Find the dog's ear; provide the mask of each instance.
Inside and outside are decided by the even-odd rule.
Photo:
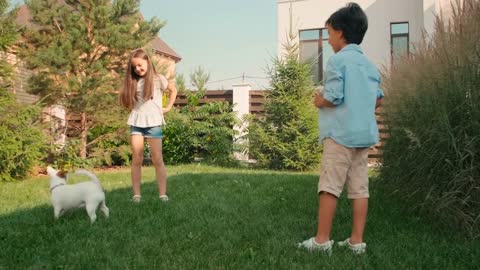
[[[61,178],[66,179],[67,177],[67,173],[69,172],[62,170],[61,170],[57,172],[57,176]]]

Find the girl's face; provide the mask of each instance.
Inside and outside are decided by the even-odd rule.
[[[340,30],[335,30],[334,28],[327,24],[326,26],[328,31],[329,37],[328,41],[332,48],[335,53],[336,53],[342,49],[346,44],[346,42],[344,38],[343,37],[343,32]]]
[[[138,76],[142,77],[147,73],[148,69],[148,61],[142,58],[132,58],[131,62],[132,68],[134,71]]]

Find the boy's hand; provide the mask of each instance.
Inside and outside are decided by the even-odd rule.
[[[323,92],[318,91],[315,93],[314,100],[314,105],[318,108],[323,108],[328,107],[332,108],[336,106],[329,101],[327,100],[323,97]]]
[[[323,98],[323,94],[321,92],[317,91],[315,93],[313,104],[314,102],[314,104],[317,108],[321,108],[322,102],[324,100]]]
[[[313,102],[314,104],[317,108],[321,108],[322,107],[323,95],[323,87],[322,85],[318,85],[315,89],[314,100]]]

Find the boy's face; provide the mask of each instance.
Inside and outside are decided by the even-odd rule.
[[[343,32],[340,30],[336,30],[328,24],[326,25],[328,32],[329,36],[329,40],[328,41],[332,48],[335,53],[336,53],[342,49],[346,44],[346,42],[343,36]]]

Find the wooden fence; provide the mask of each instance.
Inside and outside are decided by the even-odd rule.
[[[380,134],[380,141],[376,146],[371,147],[368,158],[370,163],[378,163],[382,156],[384,142],[388,135],[384,119],[384,111],[381,107],[377,109],[376,116]],[[263,90],[251,90],[249,94],[249,113],[257,115],[262,115],[264,111],[265,96],[267,92]],[[205,104],[210,102],[221,101],[233,102],[233,90],[216,90],[214,91],[208,91],[204,98],[199,101],[199,105]],[[68,119],[68,126],[67,137],[78,136],[80,132],[80,115],[69,114],[67,117]],[[187,97],[183,94],[178,94],[174,106],[177,107],[182,107],[187,105]]]
[[[264,107],[263,105],[265,101],[265,97],[266,91],[260,90],[250,90],[249,97],[249,112],[252,114],[260,115],[264,113]],[[222,101],[226,101],[232,104],[233,100],[233,90],[213,90],[207,91],[204,98],[200,99],[199,103],[200,105],[205,104],[211,102]],[[187,105],[187,95],[179,93],[174,104],[175,107],[183,107]]]
[[[263,90],[251,90],[249,94],[249,112],[252,114],[258,115],[262,115],[264,113],[264,109],[265,97],[267,92]]]
[[[378,163],[382,157],[383,149],[384,142],[388,135],[383,116],[385,111],[380,107],[376,112],[376,116],[380,134],[380,142],[376,145],[371,147],[368,158],[370,163]],[[265,112],[264,107],[265,99],[267,91],[263,90],[250,90],[249,97],[249,113],[257,115],[261,115]],[[210,102],[220,101],[224,101],[233,102],[233,90],[217,90],[215,91],[208,91],[205,97],[200,100],[200,104],[204,104]],[[184,107],[187,103],[186,96],[178,93],[175,103],[175,107]]]
[[[206,95],[201,99],[199,101],[199,105],[201,105],[212,102],[222,101],[226,101],[230,103],[234,102],[233,101],[233,90],[209,90],[211,91],[206,91]],[[187,105],[187,97],[185,94],[179,93],[175,101],[174,106],[177,107],[183,107]]]

